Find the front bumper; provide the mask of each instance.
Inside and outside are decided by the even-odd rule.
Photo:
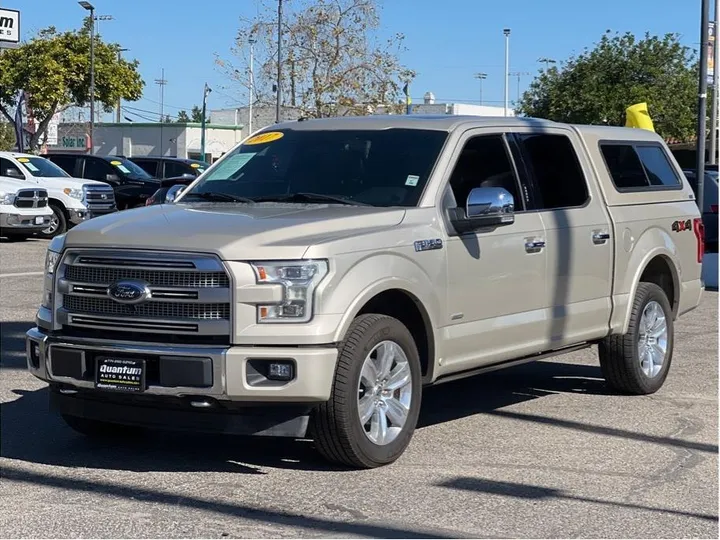
[[[0,215],[0,229],[9,232],[13,231],[30,233],[40,231],[46,228],[50,223],[52,214],[48,213],[47,215],[37,214],[26,215],[20,214],[6,214],[4,213]],[[36,218],[43,218],[41,223],[36,223]]]
[[[171,426],[175,422],[166,415],[176,416],[220,413],[225,420],[218,422],[224,426],[227,420],[252,407],[251,417],[255,419],[276,413],[279,405],[291,405],[306,410],[329,399],[337,360],[337,348],[319,347],[183,346],[110,341],[52,335],[37,327],[26,332],[27,367],[34,376],[48,383],[59,393],[55,400],[62,403],[66,413],[124,423],[136,423]],[[146,389],[142,392],[129,394],[95,389],[95,373],[100,357],[144,359],[147,367]],[[294,364],[293,379],[287,382],[264,379],[254,367],[270,360],[288,361]],[[191,427],[197,423],[188,417]]]
[[[90,219],[118,211],[115,206],[109,209],[99,209],[77,208],[71,208],[67,209],[67,213],[68,219],[72,225],[77,225],[89,219]]]

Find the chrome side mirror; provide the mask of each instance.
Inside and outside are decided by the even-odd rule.
[[[176,184],[168,189],[165,198],[165,204],[173,203],[182,193],[185,190],[186,186],[180,184]]]
[[[514,198],[505,188],[488,187],[472,189],[466,201],[465,215],[453,220],[453,225],[459,233],[471,232],[481,228],[502,226],[514,223]]]

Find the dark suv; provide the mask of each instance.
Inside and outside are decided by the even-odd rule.
[[[207,162],[196,160],[179,158],[163,157],[143,156],[141,157],[131,157],[130,160],[138,165],[146,171],[149,175],[159,179],[172,178],[176,178],[186,176],[194,178],[206,170],[210,166]]]
[[[126,158],[115,156],[103,156],[67,153],[52,153],[45,156],[75,178],[91,179],[105,182],[111,185],[115,193],[117,208],[121,210],[145,205],[145,200],[158,190],[160,183],[139,166]]]

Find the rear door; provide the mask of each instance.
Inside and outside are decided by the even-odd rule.
[[[604,336],[608,333],[611,313],[612,268],[614,243],[610,219],[594,179],[593,171],[574,133],[560,128],[543,128],[542,132],[515,133],[515,140],[528,174],[533,194],[530,208],[542,218],[546,236],[547,277],[544,302],[546,313],[548,347],[552,349]]]

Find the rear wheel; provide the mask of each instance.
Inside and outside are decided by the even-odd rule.
[[[602,372],[609,386],[614,389],[624,393],[641,395],[654,393],[661,388],[668,374],[672,358],[674,340],[673,313],[666,295],[662,288],[655,283],[639,283],[632,308],[627,334],[610,336],[600,343],[599,355]]]
[[[41,231],[40,236],[49,239],[64,233],[67,231],[67,220],[63,208],[56,204],[50,204],[50,207],[53,212],[49,226]]]
[[[368,314],[359,317],[354,321],[345,340],[341,345],[330,399],[316,410],[312,418],[311,430],[318,450],[327,460],[359,468],[372,468],[391,463],[400,457],[409,444],[418,420],[422,392],[420,360],[416,345],[408,329],[398,320],[384,315]]]

